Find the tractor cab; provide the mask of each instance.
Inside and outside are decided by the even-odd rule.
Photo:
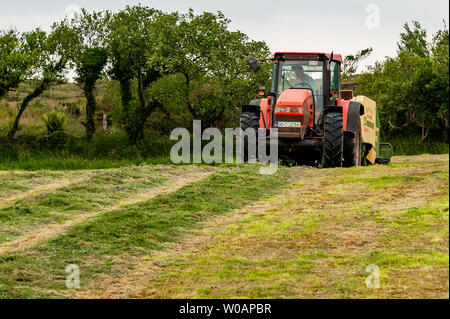
[[[272,57],[273,64],[271,92],[275,92],[275,98],[277,101],[276,107],[281,107],[291,103],[302,106],[306,116],[310,117],[308,122],[313,126],[318,125],[319,119],[325,105],[329,105],[333,98],[339,97],[340,93],[340,68],[342,61],[341,55],[337,55],[322,53],[307,53],[277,52]],[[283,114],[275,114],[275,123],[277,115]]]

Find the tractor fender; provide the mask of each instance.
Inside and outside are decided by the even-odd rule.
[[[260,106],[261,102],[263,99],[254,99],[256,100],[252,100],[250,103],[250,105]]]
[[[253,100],[249,103],[251,104],[246,104],[242,105],[241,110],[243,112],[250,112],[259,113],[260,111],[260,104],[256,102],[260,102],[260,100]]]
[[[263,99],[256,99],[251,101],[250,104],[244,105],[242,105],[242,112],[251,112],[258,113],[260,114],[259,125],[260,128],[265,128],[270,130],[269,120],[270,114],[269,110],[270,110],[269,102],[267,98]]]
[[[346,120],[346,124],[344,127],[344,131],[350,132],[354,134],[355,134],[356,130],[358,126],[358,122],[360,118],[360,116],[364,115],[364,106],[360,103],[353,101],[349,101],[347,116]]]
[[[364,114],[364,107],[361,103],[353,101],[343,100],[339,100],[339,105],[342,109],[343,117],[343,130],[350,133],[355,134],[360,116]]]

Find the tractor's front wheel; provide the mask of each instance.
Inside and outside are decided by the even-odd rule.
[[[254,130],[255,142],[255,154],[250,154],[250,159],[256,159],[257,155],[257,148],[258,136],[257,136],[259,125],[259,113],[250,111],[245,111],[241,113],[240,126],[243,132],[250,128]],[[249,162],[249,137],[246,135],[244,135],[243,143],[244,143],[243,148],[244,154],[243,158],[244,162]]]
[[[326,168],[335,167],[341,167],[343,160],[343,118],[342,113],[338,112],[331,112],[324,115],[324,139],[322,159],[322,167]]]
[[[343,166],[348,167],[357,166],[361,166],[362,158],[362,143],[361,122],[358,118],[358,124],[355,131],[354,136],[352,133],[344,134],[344,159]]]

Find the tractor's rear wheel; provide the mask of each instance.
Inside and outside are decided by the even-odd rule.
[[[324,141],[322,159],[322,167],[326,168],[333,167],[341,167],[343,160],[343,120],[342,113],[336,112],[329,112],[324,117]]]
[[[247,111],[241,113],[241,117],[240,124],[242,131],[245,131],[250,128],[254,130],[255,134],[255,144],[256,142],[255,148],[256,154],[255,152],[254,157],[256,160],[258,150],[257,149],[258,136],[257,136],[259,125],[259,117],[260,119],[259,113],[255,112]],[[248,152],[249,148],[249,139],[247,135],[244,135],[243,144],[244,142],[244,148],[243,146],[244,154],[244,162],[248,162],[249,160]],[[250,159],[254,158],[252,156]]]
[[[357,166],[361,166],[362,158],[362,140],[361,123],[359,118],[358,120],[358,124],[355,131],[355,134],[350,133],[348,134],[344,134],[344,147],[343,145],[344,153],[344,159],[343,166],[348,167]]]

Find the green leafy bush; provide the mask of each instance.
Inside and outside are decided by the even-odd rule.
[[[65,127],[67,124],[67,120],[66,115],[64,112],[60,112],[54,109],[50,112],[46,114],[43,115],[43,119],[45,123],[47,130],[47,134],[51,134],[57,131],[63,131]]]
[[[68,113],[74,117],[78,118],[81,114],[81,112],[80,108],[77,103],[73,102],[61,102],[60,105],[67,110]]]

